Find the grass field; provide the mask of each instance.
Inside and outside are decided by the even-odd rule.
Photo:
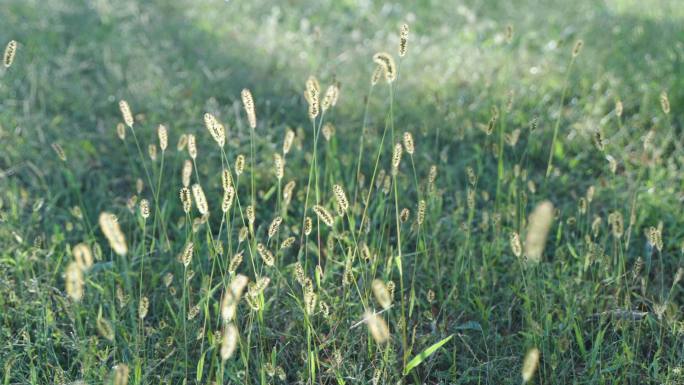
[[[214,0],[5,0],[0,3],[0,42],[5,49],[0,75],[0,378],[3,384],[583,384],[684,384],[684,114],[684,9],[679,0],[422,1],[418,2]]]

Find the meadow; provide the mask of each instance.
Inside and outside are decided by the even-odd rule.
[[[634,384],[684,384],[684,114],[684,9],[679,0],[370,1],[102,0],[3,0],[0,4],[0,42],[4,55],[0,73],[0,381],[4,384]]]

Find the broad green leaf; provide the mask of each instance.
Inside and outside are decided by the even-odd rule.
[[[404,375],[407,375],[411,370],[419,365],[427,358],[450,340],[453,336],[453,334],[427,348],[409,361],[404,370]]]

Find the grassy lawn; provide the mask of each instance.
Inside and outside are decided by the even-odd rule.
[[[679,0],[407,1],[403,2],[219,0],[4,0],[0,5],[0,50],[7,46],[0,71],[0,380],[2,384],[292,384],[684,384],[684,7]],[[402,25],[408,26],[406,51],[401,53]]]

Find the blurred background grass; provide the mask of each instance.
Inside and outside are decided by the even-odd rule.
[[[433,151],[416,154],[422,169],[439,162],[444,185],[452,189],[445,198],[448,210],[459,211],[454,192],[466,189],[465,165],[477,165],[483,181],[496,179],[495,161],[482,156],[488,151],[478,127],[489,120],[491,108],[505,106],[512,97],[513,107],[507,122],[510,128],[529,128],[534,120],[538,128],[522,139],[527,149],[523,156],[532,180],[540,181],[545,170],[553,124],[561,113],[560,145],[555,150],[556,171],[546,191],[562,210],[571,211],[590,184],[600,185],[598,212],[607,212],[611,203],[628,203],[638,189],[638,226],[664,222],[669,272],[682,263],[684,181],[680,107],[684,101],[684,8],[680,0],[468,1],[373,2],[369,1],[208,1],[4,0],[0,6],[0,42],[16,39],[20,44],[14,66],[0,73],[0,186],[4,192],[4,221],[0,228],[4,269],[32,269],[17,261],[32,259],[26,245],[39,235],[46,235],[55,249],[76,237],[63,229],[70,218],[68,208],[81,203],[91,218],[114,202],[122,205],[143,170],[119,146],[114,127],[120,121],[117,100],[127,98],[142,124],[166,123],[170,129],[173,144],[181,132],[202,132],[202,114],[207,110],[236,123],[228,129],[228,148],[244,148],[249,139],[239,116],[241,88],[252,89],[261,121],[266,122],[258,143],[260,151],[272,152],[286,128],[308,125],[302,89],[308,75],[341,82],[341,99],[334,117],[340,149],[356,145],[373,66],[371,55],[379,50],[395,51],[398,26],[405,21],[411,26],[410,54],[401,62],[401,81],[397,83],[396,126],[415,132],[418,141],[434,141]],[[671,123],[675,134],[666,144],[643,180],[638,179],[639,152],[648,129],[665,130]],[[565,106],[557,107],[573,44],[583,38],[585,45],[572,70]],[[607,136],[606,152],[618,160],[618,176],[612,177],[603,153],[594,150],[594,132],[599,128]],[[489,341],[500,350],[487,357],[519,355],[515,342],[497,334]],[[2,340],[15,340],[25,309],[5,318]],[[669,123],[660,111],[659,94],[667,90],[673,111]],[[69,172],[62,172],[62,164],[49,146],[59,142],[69,158]],[[495,362],[481,363],[485,369],[463,362],[464,378],[499,365]],[[353,168],[355,151],[342,151],[339,161],[345,170]],[[443,232],[446,248],[456,248],[458,237],[446,233],[458,224],[448,224]],[[370,114],[370,132],[381,132],[383,113]],[[569,372],[585,370],[557,363],[562,378],[572,378]],[[218,155],[206,153],[205,173],[218,162]],[[614,111],[616,99],[624,102],[624,115],[619,122]],[[512,44],[506,44],[503,34],[510,23],[515,30]],[[380,112],[386,101],[371,99],[371,111]],[[156,136],[154,130],[140,131],[146,143]],[[167,180],[164,188],[176,192],[178,180]],[[270,157],[262,157],[264,171],[270,168]],[[5,350],[0,357],[7,364],[12,353]],[[15,287],[10,279],[0,278],[6,287]],[[488,299],[497,304],[501,294],[497,292]],[[662,369],[649,366],[644,372],[653,374]],[[42,210],[31,210],[42,199]],[[87,224],[83,231],[94,234],[93,228]],[[200,135],[200,141],[209,143],[208,135]]]

